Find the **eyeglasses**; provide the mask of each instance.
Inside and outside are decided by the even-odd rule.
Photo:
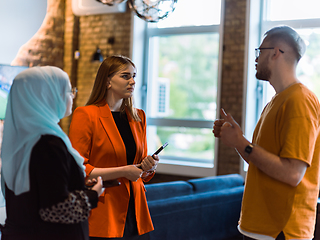
[[[75,98],[77,94],[78,90],[77,87],[73,87],[71,90],[72,97]]]
[[[260,54],[261,54],[261,50],[270,49],[276,49],[273,47],[269,47],[271,48],[255,48],[255,57],[258,58],[259,58]],[[283,53],[285,52],[280,49],[278,50],[282,53]]]

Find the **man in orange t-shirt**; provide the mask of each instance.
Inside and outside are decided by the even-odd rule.
[[[245,138],[239,126],[230,115],[221,110],[222,119],[216,120],[213,129],[214,135],[220,138],[224,144],[234,148],[249,165],[246,180],[238,229],[243,235],[245,239],[260,239],[271,240],[275,239],[306,240],[311,240],[313,236],[319,187],[320,137],[319,138],[320,106],[317,97],[296,78],[296,67],[305,50],[305,44],[295,30],[286,26],[280,26],[267,31],[260,47],[256,49],[256,75],[257,79],[269,81],[277,93],[267,105],[263,111],[254,132],[252,143]]]

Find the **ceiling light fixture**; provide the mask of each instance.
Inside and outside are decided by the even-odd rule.
[[[171,13],[175,10],[176,4],[178,0],[95,0],[101,3],[105,4],[109,6],[113,6],[120,3],[124,1],[128,1],[128,4],[130,8],[131,9],[135,12],[138,17],[148,22],[158,22],[159,20],[167,18]]]

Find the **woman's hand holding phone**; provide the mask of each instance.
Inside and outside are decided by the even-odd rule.
[[[154,171],[156,169],[159,162],[159,158],[158,155],[151,155],[153,156],[148,155],[141,163],[141,168],[142,166],[143,171],[148,172]]]
[[[141,163],[136,166],[141,169],[145,172],[152,172],[156,169],[159,162],[159,158],[158,155],[168,144],[168,142],[167,142],[164,144],[156,150],[152,156],[148,155]]]
[[[97,192],[99,197],[104,191],[106,189],[103,186],[103,182],[101,177],[100,176],[96,179],[92,179],[91,182],[95,182],[94,186],[91,189]]]

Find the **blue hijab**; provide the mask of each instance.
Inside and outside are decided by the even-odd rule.
[[[72,156],[83,171],[84,170],[83,159],[77,151],[72,146],[68,137],[63,131],[58,124],[60,120],[64,117],[67,107],[68,94],[71,92],[71,85],[67,73],[56,67],[45,66],[47,67],[34,67],[24,70],[15,77],[9,94],[4,124],[3,138],[1,150],[2,166],[2,177],[1,181],[6,183],[7,187],[17,195],[29,191],[30,187],[29,178],[29,165],[31,152],[34,146],[43,134],[48,134],[55,135],[63,140]]]

